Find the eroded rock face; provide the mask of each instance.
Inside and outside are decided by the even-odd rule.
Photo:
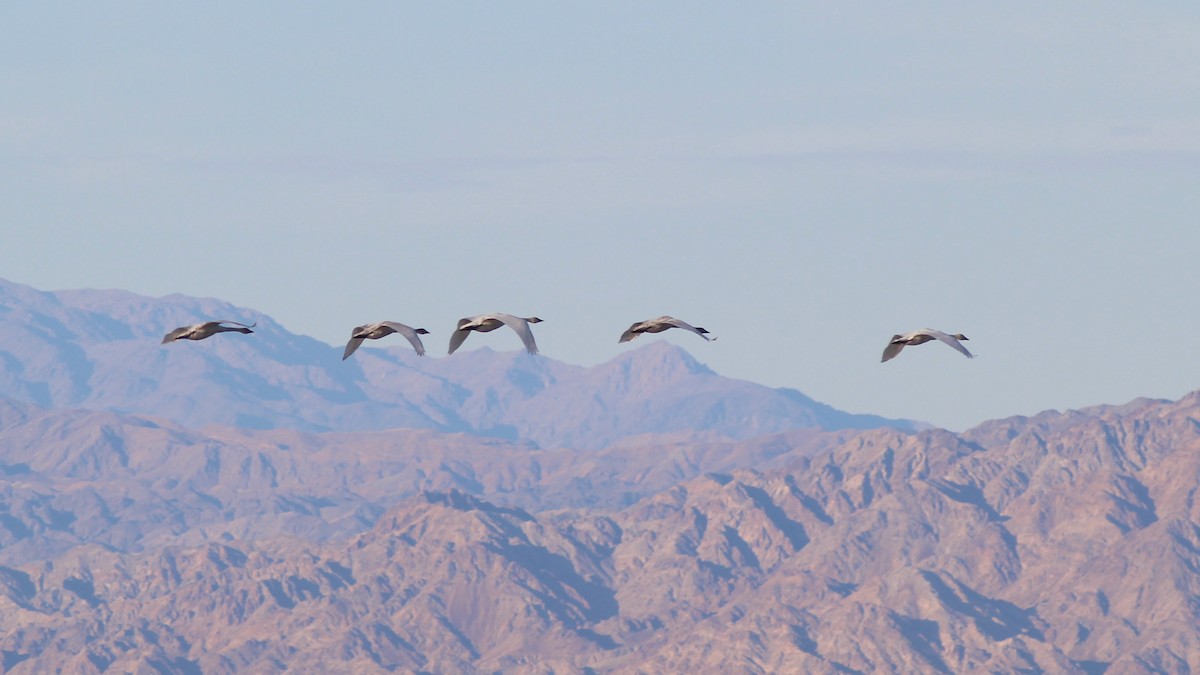
[[[0,652],[6,672],[420,672],[950,672],[1184,672],[1200,663],[1200,504],[1200,394],[1181,400],[996,421],[959,435],[941,431],[797,432],[745,442],[684,440],[596,452],[554,451],[431,431],[337,434],[211,429],[203,433],[110,413],[50,412],[13,402],[0,405]]]

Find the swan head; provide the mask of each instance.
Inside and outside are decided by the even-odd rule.
[[[539,323],[543,321],[543,320],[537,317],[530,317],[525,320],[529,323]]]
[[[960,341],[966,341],[970,339],[965,336],[966,335],[959,334],[955,334],[951,336]]]
[[[427,330],[423,328],[418,328],[414,330],[415,333],[424,335],[425,334],[429,334],[431,333]]]

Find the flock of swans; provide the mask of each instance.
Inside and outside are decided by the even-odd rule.
[[[472,332],[486,333],[507,325],[520,337],[528,353],[537,354],[538,350],[530,325],[543,321],[537,317],[519,317],[504,313],[492,313],[460,319],[449,341],[448,354],[453,354]],[[382,338],[395,333],[403,335],[411,344],[418,356],[424,356],[426,350],[420,337],[431,332],[389,320],[355,327],[345,348],[343,360],[347,359],[357,350],[364,340]],[[974,357],[961,342],[969,339],[963,334],[949,334],[925,327],[908,333],[894,335],[884,350],[881,361],[885,362],[896,357],[907,346],[914,346],[935,340],[943,342],[969,358]],[[223,332],[253,333],[254,324],[245,324],[233,321],[210,321],[177,328],[164,335],[163,344],[181,340],[201,340]],[[676,318],[664,316],[634,323],[620,335],[619,343],[628,342],[645,333],[659,333],[675,327],[689,331],[708,341],[715,340],[706,329],[694,326]]]

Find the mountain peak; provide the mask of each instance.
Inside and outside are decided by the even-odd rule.
[[[690,352],[670,342],[658,340],[624,353],[612,359],[608,363],[632,370],[650,371],[658,375],[684,374],[701,375],[716,375],[716,373],[696,359]]]
[[[625,437],[643,434],[713,433],[734,438],[806,427],[842,428],[828,408],[788,390],[778,390],[718,375],[684,349],[666,340],[650,338],[607,362],[587,368],[517,351],[498,352],[484,343],[450,356],[417,358],[405,347],[363,349],[352,361],[342,361],[339,348],[290,332],[265,314],[216,299],[172,295],[155,299],[120,290],[39,291],[6,281],[0,285],[0,338],[13,358],[0,360],[0,395],[48,408],[111,410],[166,418],[189,427],[216,425],[310,431],[422,428],[528,441],[539,447],[603,448]],[[215,318],[258,323],[252,335],[222,334],[203,341],[160,345],[161,336],[174,327]],[[868,427],[891,421],[870,420]]]

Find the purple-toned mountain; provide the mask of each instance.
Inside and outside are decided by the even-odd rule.
[[[333,434],[219,429],[195,432],[103,412],[50,411],[0,401],[0,666],[6,673],[73,672],[483,672],[1126,673],[1189,673],[1200,665],[1200,391],[1176,402],[1151,401],[990,422],[960,435],[940,430],[804,431],[710,449],[691,441],[643,452],[539,451],[461,434],[441,435],[426,430]],[[587,490],[582,478],[658,482],[643,499],[593,508],[549,508],[528,496]]]
[[[790,389],[776,389],[719,376],[674,345],[657,341],[589,369],[519,352],[497,353],[485,348],[441,358],[419,358],[406,346],[361,349],[349,362],[340,360],[341,348],[291,333],[266,315],[217,300],[178,296],[149,298],[121,291],[87,290],[44,292],[0,280],[0,395],[50,408],[85,408],[163,417],[193,428],[213,424],[251,428],[288,428],[310,431],[416,428],[466,432],[534,442],[541,447],[603,448],[628,437],[646,434],[708,433],[738,440],[798,428],[915,428],[915,423],[841,412]],[[254,336],[230,335],[193,343],[160,345],[161,336],[173,327],[212,318],[257,322]]]
[[[656,445],[624,444],[601,450],[538,450],[524,444],[466,434],[402,429],[374,432],[324,433],[215,427],[192,431],[170,423],[100,411],[54,411],[0,399],[0,566],[48,558],[78,546],[98,545],[123,552],[215,538],[252,539],[290,534],[317,542],[351,536],[371,527],[384,510],[425,490],[455,490],[536,512],[565,507],[616,509],[706,472],[728,471],[741,466],[776,467],[838,444],[855,431],[798,430],[747,441],[670,441],[660,436]]]

